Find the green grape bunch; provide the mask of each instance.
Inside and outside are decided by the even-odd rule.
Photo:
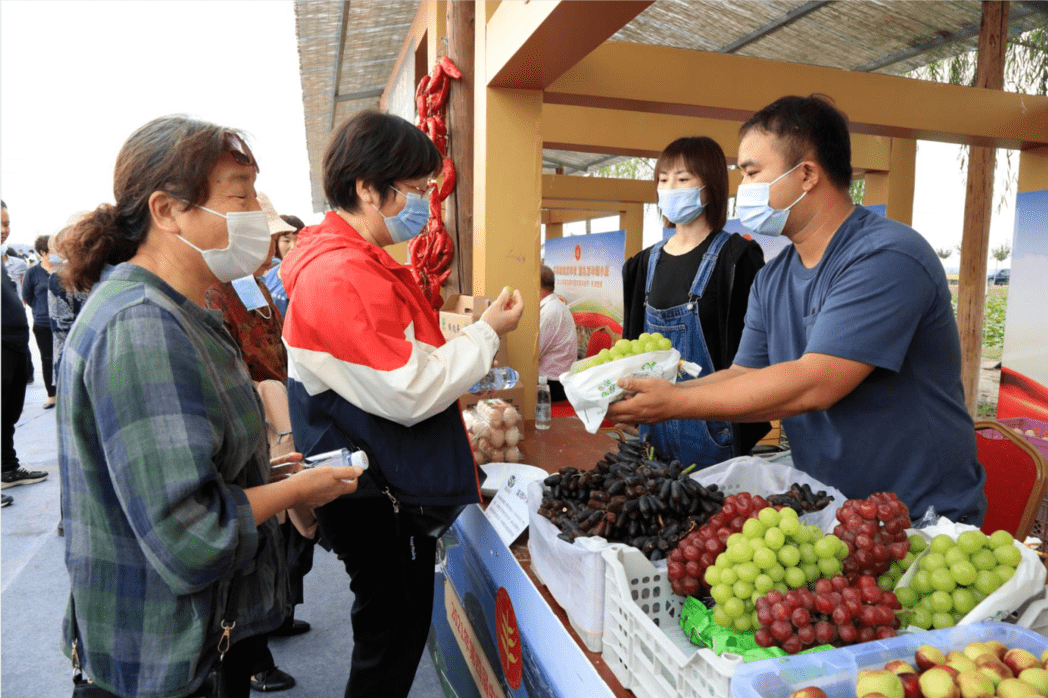
[[[576,373],[620,359],[641,354],[672,349],[672,342],[659,332],[651,333],[644,332],[635,340],[620,339],[609,349],[603,349],[597,354],[586,361],[579,363],[570,370],[572,374]]]

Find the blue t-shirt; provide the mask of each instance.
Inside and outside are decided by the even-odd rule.
[[[978,525],[985,514],[984,471],[979,463],[972,420],[965,407],[960,372],[960,344],[945,273],[931,246],[912,228],[857,207],[832,237],[818,265],[806,270],[792,246],[775,257],[758,274],[751,291],[744,332],[734,363],[754,369],[798,359],[806,353],[821,353],[873,365],[875,370],[855,389],[827,410],[811,412],[783,420],[796,466],[851,498],[864,498],[876,491],[892,491],[907,505],[916,520],[932,505],[940,515]]]
[[[278,263],[271,268],[264,274],[262,278],[269,291],[274,303],[280,312],[282,317],[287,315],[288,297],[281,279],[278,274],[281,265]]]

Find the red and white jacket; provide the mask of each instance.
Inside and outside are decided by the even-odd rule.
[[[473,323],[452,339],[444,340],[437,317],[416,284],[409,268],[366,240],[335,212],[329,212],[321,224],[301,231],[296,247],[281,264],[281,276],[290,300],[282,334],[289,356],[289,405],[297,450],[307,454],[343,447],[347,437],[364,449],[402,500],[422,504],[458,504],[479,500],[476,470],[456,399],[489,370],[500,339],[485,322]],[[357,493],[375,495],[377,488],[363,478]]]

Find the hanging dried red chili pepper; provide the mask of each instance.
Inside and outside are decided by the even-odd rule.
[[[446,55],[434,66],[432,74],[422,77],[416,93],[416,105],[418,112],[418,127],[429,136],[444,157],[441,184],[430,188],[430,218],[424,232],[412,240],[408,246],[412,272],[423,293],[436,311],[444,303],[439,291],[451,272],[450,265],[454,252],[454,246],[443,221],[441,205],[454,189],[456,178],[454,163],[446,155],[447,146],[446,105],[452,80],[461,79],[462,73]]]

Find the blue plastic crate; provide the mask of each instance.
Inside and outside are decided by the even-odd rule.
[[[1023,648],[1039,656],[1048,646],[1048,637],[1015,625],[995,622],[972,624],[912,634],[815,653],[758,661],[743,665],[732,676],[731,685],[733,698],[787,698],[791,692],[807,686],[818,686],[831,698],[854,698],[857,673],[863,669],[881,669],[889,660],[902,659],[912,663],[916,648],[926,644],[935,646],[945,653],[951,650],[962,650],[969,642],[996,640],[1011,648]]]

